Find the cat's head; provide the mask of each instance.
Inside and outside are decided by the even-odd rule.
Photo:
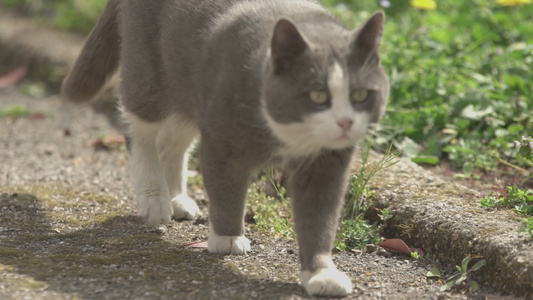
[[[383,114],[389,94],[389,79],[380,64],[379,50],[383,29],[384,16],[382,12],[376,12],[361,27],[351,32],[336,24],[318,24],[314,27],[308,25],[300,27],[293,22],[286,19],[279,20],[274,28],[266,63],[263,86],[263,99],[264,115],[273,134],[285,144],[282,150],[285,154],[295,156],[309,156],[323,149],[343,149],[352,146],[362,138],[371,124],[378,122]]]

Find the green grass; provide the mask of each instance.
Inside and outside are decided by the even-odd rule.
[[[516,185],[507,187],[507,195],[503,195],[499,193],[492,193],[488,196],[484,198],[480,202],[482,206],[489,207],[503,207],[512,208],[519,213],[526,215],[533,216],[533,190],[529,189],[519,189]]]
[[[392,152],[392,143],[387,150],[380,161],[368,162],[371,145],[371,143],[367,138],[360,148],[361,165],[359,171],[353,175],[350,181],[350,187],[348,191],[348,196],[344,218],[348,220],[351,219],[358,219],[366,209],[365,206],[365,201],[369,196],[370,190],[369,192],[368,184],[371,179],[376,173],[393,165],[399,162],[398,157],[402,152],[398,150]]]
[[[253,216],[256,228],[260,231],[282,237],[294,238],[295,236],[291,220],[292,218],[292,211],[290,205],[290,200],[285,198],[285,192],[283,188],[279,187],[273,182],[271,173],[265,172],[267,176],[275,187],[279,197],[279,200],[266,195],[264,186],[267,184],[267,180],[264,176],[261,178],[262,182],[260,188],[256,184],[252,184],[248,196],[248,214]]]
[[[346,219],[342,220],[341,225],[338,231],[334,244],[336,249],[343,251],[350,249],[363,249],[368,244],[379,244],[382,240],[379,232],[379,228],[377,224],[370,224],[361,216],[351,219]]]

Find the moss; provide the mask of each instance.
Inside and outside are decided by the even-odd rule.
[[[15,248],[0,246],[0,256],[5,257],[9,257],[9,258],[22,256],[24,253],[24,251],[19,250]]]
[[[11,266],[0,264],[0,272],[11,271],[14,269],[12,266]]]
[[[16,186],[0,188],[0,193],[17,194],[17,200],[19,201],[36,203],[41,202],[48,207],[52,207],[56,206],[66,208],[77,208],[81,206],[80,203],[87,203],[96,202],[100,204],[108,203],[116,201],[115,199],[99,193],[84,191],[77,191],[59,183],[48,183],[46,184],[32,185]]]
[[[6,193],[11,195],[11,201],[17,208],[26,210],[30,209],[38,215],[37,218],[23,220],[17,226],[25,231],[37,230],[42,232],[45,229],[51,229],[42,226],[44,221],[42,219],[48,219],[48,223],[53,222],[63,223],[73,227],[80,227],[89,226],[106,222],[109,219],[117,216],[123,212],[111,210],[105,210],[87,218],[80,218],[64,213],[64,210],[81,210],[95,202],[101,205],[117,201],[117,200],[102,194],[94,192],[82,191],[76,191],[64,185],[56,183],[50,183],[46,184],[36,185],[15,186],[4,188],[0,188],[0,193]]]
[[[36,281],[35,279],[26,277],[27,276],[21,277],[16,277],[10,276],[3,278],[4,282],[10,285],[10,286],[14,286],[18,289],[23,289],[37,291],[42,289],[48,286],[44,282]],[[13,272],[15,269],[11,266],[7,266],[0,263],[0,272]]]
[[[35,291],[41,290],[47,286],[44,282],[34,280],[33,278],[12,278],[9,280],[11,284],[15,285],[19,288],[23,289],[27,289]]]

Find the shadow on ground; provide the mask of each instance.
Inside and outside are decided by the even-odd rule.
[[[41,288],[45,285],[46,289],[61,293],[69,298],[73,296],[85,299],[100,298],[173,298],[177,299],[190,298],[200,299],[207,298],[250,298],[250,292],[263,290],[260,295],[268,297],[268,291],[276,291],[277,296],[285,291],[287,296],[294,295],[305,296],[301,287],[295,283],[287,283],[258,279],[252,279],[239,274],[237,270],[224,262],[223,256],[210,254],[204,250],[188,250],[163,240],[160,233],[147,227],[135,216],[109,216],[98,222],[82,225],[81,229],[71,231],[57,228],[61,221],[50,217],[53,209],[33,194],[3,193],[0,198],[0,266],[7,267],[19,274],[23,274],[43,283],[35,288]]]

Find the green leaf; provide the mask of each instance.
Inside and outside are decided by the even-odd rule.
[[[418,164],[422,164],[437,165],[439,162],[439,158],[434,156],[421,156],[417,157],[411,158],[411,162],[412,161]]]
[[[455,282],[456,281],[449,281],[439,289],[441,290],[439,291],[448,291],[454,286]]]
[[[519,124],[512,124],[507,128],[510,134],[518,134],[522,132],[523,132],[524,128],[525,127]]]
[[[462,261],[460,269],[460,272],[465,273],[466,273],[467,269],[467,267],[471,258],[472,257],[468,256],[466,257],[462,260]]]
[[[398,148],[402,149],[402,153],[404,157],[412,158],[417,157],[420,153],[420,146],[413,140],[408,137],[405,137],[401,143]]]
[[[471,271],[475,271],[479,270],[479,269],[487,264],[486,261],[487,260],[482,260],[478,262],[472,267]]]
[[[427,272],[426,277],[429,278],[440,278],[441,274],[439,269],[435,266],[434,266]]]
[[[479,23],[474,23],[473,27],[472,28],[472,33],[475,39],[479,41],[481,41],[489,39],[492,35],[492,31],[485,26],[484,26]]]
[[[442,29],[440,30],[436,30],[432,31],[430,35],[432,39],[433,39],[441,43],[446,45],[450,43],[455,36],[452,31],[451,31],[447,29]]]
[[[467,278],[467,275],[465,274],[461,274],[461,275],[456,281],[455,279],[455,284],[458,285],[462,284]]]
[[[457,273],[453,275],[446,280],[448,281],[455,281],[463,274],[461,273]]]
[[[489,107],[483,110],[479,110],[475,108],[472,104],[469,104],[463,109],[461,113],[461,117],[466,118],[472,120],[480,120],[484,117],[487,116],[493,112],[493,111],[492,107]]]
[[[524,79],[520,76],[517,75],[503,74],[503,81],[512,88],[516,89],[520,89],[525,88],[525,84]]]
[[[476,291],[478,288],[478,283],[476,281],[472,280],[469,281],[469,286],[471,291]]]

